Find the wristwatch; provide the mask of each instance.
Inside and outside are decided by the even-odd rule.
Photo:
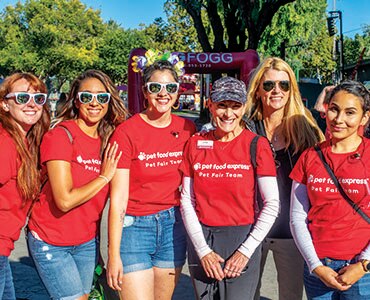
[[[370,273],[370,260],[364,259],[362,259],[361,262],[363,269],[365,272]]]

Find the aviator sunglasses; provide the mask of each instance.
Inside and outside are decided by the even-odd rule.
[[[170,94],[174,94],[178,92],[179,87],[179,83],[174,82],[172,83],[164,83],[164,84],[156,82],[148,82],[146,85],[148,92],[152,94],[156,94],[160,92],[164,87],[166,91],[166,92]]]
[[[109,93],[98,93],[82,92],[78,92],[79,101],[83,104],[87,104],[92,102],[95,95],[98,103],[102,104],[106,104],[109,102],[111,94]]]
[[[290,83],[288,80],[276,81],[268,80],[263,82],[263,89],[267,92],[269,92],[275,88],[276,84],[278,84],[281,90],[282,90],[285,92],[289,91],[290,87]]]
[[[15,102],[18,104],[24,105],[30,102],[31,98],[33,98],[35,103],[36,104],[40,106],[44,105],[46,102],[47,98],[47,94],[43,93],[36,93],[18,92],[13,92],[15,93],[11,93],[7,94],[5,98],[10,98],[15,97]]]

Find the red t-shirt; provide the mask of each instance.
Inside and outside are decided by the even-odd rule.
[[[315,150],[312,147],[303,153],[289,176],[294,180],[306,185],[309,200],[311,206],[308,213],[309,229],[312,237],[316,252],[319,258],[332,257],[330,258],[345,260],[351,259],[365,249],[369,242],[370,234],[370,226],[359,214],[355,212],[343,197],[339,193],[322,163]],[[352,200],[359,205],[364,212],[370,216],[370,193],[369,184],[370,166],[369,162],[370,158],[370,141],[365,137],[356,152],[341,154],[331,152],[330,142],[325,142],[319,145],[327,161],[342,186]]]
[[[115,131],[111,139],[112,142],[116,141],[122,154],[120,161],[118,163],[118,168],[130,169],[130,177],[129,198],[127,210],[127,214],[138,216],[149,215],[168,208],[179,205],[179,187],[181,183],[181,174],[178,167],[182,160],[183,149],[186,141],[195,131],[195,125],[190,121],[172,114],[172,120],[170,125],[164,128],[157,128],[152,126],[143,120],[141,116],[137,114],[119,126]]]
[[[30,230],[36,232],[42,240],[52,245],[63,246],[79,245],[88,241],[95,237],[98,233],[101,216],[108,196],[108,184],[101,191],[88,201],[81,205],[65,213],[58,209],[53,198],[52,192],[49,181],[48,181],[42,190],[40,200],[34,206],[29,223]],[[45,134],[41,146],[41,160],[43,164],[51,160],[62,160],[70,163],[73,183],[74,188],[82,186],[99,176],[101,163],[100,152],[101,142],[100,138],[93,138],[85,134],[74,121],[67,121],[62,123],[63,126],[68,128],[73,138],[72,144],[64,128],[57,127]]]
[[[246,129],[241,134],[230,142],[222,142],[215,140],[213,131],[207,133],[202,135],[195,135],[188,142],[184,151],[184,160],[180,167],[185,176],[194,178],[194,190],[196,201],[196,212],[199,219],[203,224],[210,226],[235,226],[252,224],[254,220],[255,176],[252,164],[250,158],[250,144],[255,134]],[[256,174],[262,176],[276,176],[276,170],[270,147],[268,141],[262,137],[258,139],[256,155]]]
[[[17,175],[20,165],[20,161],[14,140],[11,137],[0,124],[0,163],[1,167],[0,178],[0,256],[9,256],[14,247],[14,242],[19,238],[21,229],[25,224],[27,212],[30,205],[30,201],[24,206],[23,200],[17,188]]]

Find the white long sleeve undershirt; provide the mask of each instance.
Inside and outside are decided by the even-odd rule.
[[[250,258],[255,250],[267,235],[278,215],[280,206],[279,199],[279,194],[276,177],[266,176],[258,176],[257,181],[264,205],[252,230],[245,241],[241,245],[238,250],[247,257]],[[195,211],[195,201],[196,201],[193,188],[193,178],[184,176],[182,185],[181,204],[181,211],[185,227],[197,253],[200,259],[212,251],[212,250],[207,244],[202,231],[202,228]]]
[[[318,257],[315,249],[313,243],[311,235],[308,228],[308,214],[310,207],[310,203],[308,198],[306,185],[293,181],[292,185],[291,196],[291,202],[290,223],[291,231],[297,246],[308,266],[310,271],[311,272],[319,266],[323,265]],[[360,253],[359,259],[370,259],[370,242],[367,247]]]

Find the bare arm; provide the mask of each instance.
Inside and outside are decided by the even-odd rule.
[[[75,188],[73,186],[71,167],[70,163],[62,160],[55,160],[47,161],[46,164],[48,176],[53,194],[54,200],[57,206],[61,211],[66,212],[88,201],[98,193],[112,178],[115,172],[118,161],[122,153],[117,154],[117,149],[118,145],[114,144],[111,148],[109,144],[105,152],[101,168],[101,175],[104,177],[98,177],[81,187]]]
[[[120,253],[120,248],[122,232],[124,217],[126,212],[129,195],[129,179],[130,173],[129,169],[117,169],[116,173],[111,181],[110,204],[108,218],[108,253],[107,276],[108,283],[110,287],[116,290],[121,290],[121,285],[123,277],[123,268]]]
[[[325,110],[324,101],[327,95],[335,86],[326,86],[321,92],[318,97],[314,106],[314,109],[321,113],[325,113]]]

